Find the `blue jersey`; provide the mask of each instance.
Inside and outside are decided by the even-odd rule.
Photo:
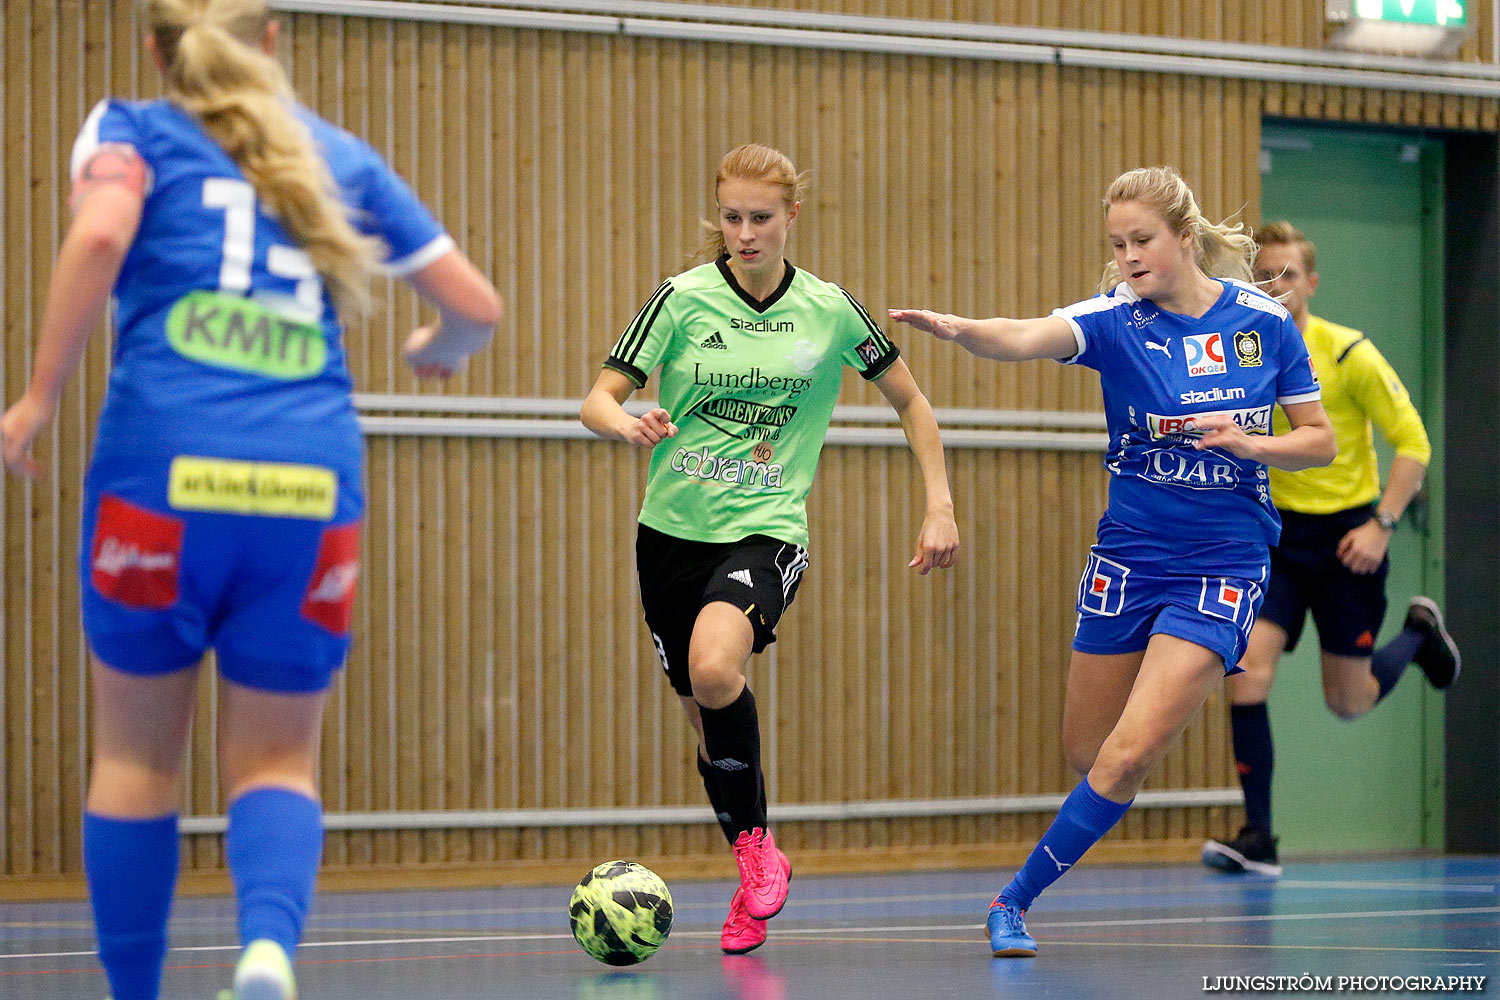
[[[133,102],[105,100],[94,107],[73,147],[73,179],[99,146],[119,143],[133,148],[148,166],[148,184],[140,227],[114,287],[117,334],[107,397],[101,414],[97,450],[101,454],[168,456],[189,452],[230,458],[310,460],[357,469],[360,441],[339,321],[311,261],[267,211],[232,159],[209,136],[195,117],[167,101]],[[297,107],[359,230],[385,241],[389,269],[399,277],[413,273],[452,249],[453,242],[406,184],[363,142]]]
[[[1270,434],[1273,406],[1317,400],[1322,395],[1302,337],[1284,307],[1252,285],[1225,279],[1220,297],[1200,319],[1165,311],[1121,283],[1108,293],[1053,311],[1072,326],[1079,352],[1064,362],[1082,364],[1100,371],[1109,441],[1106,465],[1111,474],[1109,514],[1118,523],[1149,532],[1193,540],[1236,540],[1275,544],[1281,522],[1271,502],[1266,466],[1219,449],[1196,450],[1191,417],[1227,413],[1249,434]]]

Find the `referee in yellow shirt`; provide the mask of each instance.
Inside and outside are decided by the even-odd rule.
[[[1284,523],[1280,543],[1272,549],[1267,595],[1240,666],[1245,672],[1229,678],[1232,732],[1236,765],[1244,791],[1247,823],[1232,841],[1207,841],[1201,854],[1205,865],[1228,872],[1281,873],[1271,822],[1272,739],[1266,704],[1280,655],[1296,646],[1309,610],[1319,633],[1324,697],[1330,710],[1347,721],[1365,714],[1395,686],[1409,662],[1416,662],[1436,689],[1447,689],[1458,675],[1461,660],[1436,604],[1429,597],[1412,597],[1402,632],[1377,650],[1374,643],[1386,610],[1387,547],[1401,515],[1420,487],[1431,452],[1426,430],[1400,379],[1379,351],[1362,333],[1309,314],[1308,302],[1318,286],[1314,245],[1288,222],[1275,222],[1257,232],[1256,280],[1286,305],[1303,335],[1322,386],[1322,401],[1335,432],[1339,452],[1332,465],[1295,472],[1270,469],[1271,495]],[[1395,450],[1386,490],[1380,490],[1372,427],[1377,427]],[[1286,417],[1275,411],[1275,434],[1287,432]]]

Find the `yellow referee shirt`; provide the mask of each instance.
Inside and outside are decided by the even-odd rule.
[[[1310,315],[1307,328],[1302,333],[1322,388],[1322,401],[1336,436],[1338,455],[1330,465],[1291,473],[1271,467],[1269,474],[1273,501],[1276,508],[1310,514],[1327,514],[1369,503],[1380,497],[1380,482],[1372,428],[1377,425],[1397,454],[1427,464],[1432,450],[1422,422],[1401,380],[1377,348],[1360,332]],[[1273,419],[1274,434],[1285,434],[1291,429],[1284,413],[1277,407]]]

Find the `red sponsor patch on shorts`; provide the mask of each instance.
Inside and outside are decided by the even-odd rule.
[[[91,548],[91,582],[96,591],[106,598],[132,608],[159,610],[170,607],[177,601],[184,527],[183,520],[157,513],[107,493],[100,498]]]
[[[361,526],[358,521],[325,529],[322,535],[315,564],[301,607],[302,616],[337,635],[347,635],[351,629],[353,603],[357,585]]]
[[[1369,630],[1365,630],[1356,638],[1355,643],[1358,648],[1363,649],[1372,649],[1374,645],[1374,637]]]

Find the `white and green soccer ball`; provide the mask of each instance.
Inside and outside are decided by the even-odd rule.
[[[572,932],[579,945],[594,958],[613,966],[633,965],[647,959],[659,949],[669,934],[673,917],[673,905],[670,892],[661,878],[649,869],[633,862],[618,860],[601,864],[585,875],[573,892],[569,908]]]

